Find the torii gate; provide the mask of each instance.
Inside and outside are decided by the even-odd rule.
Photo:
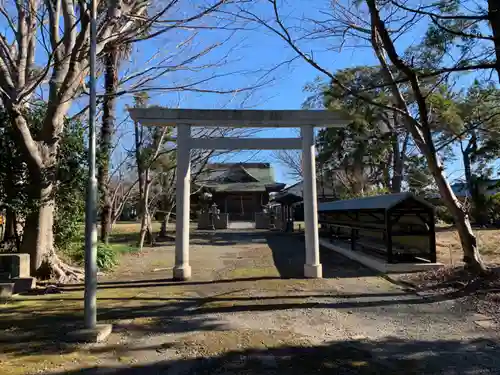
[[[322,278],[322,267],[319,256],[319,245],[316,182],[314,127],[344,127],[349,121],[336,112],[323,110],[207,110],[185,109],[141,108],[130,108],[129,112],[133,120],[145,126],[177,126],[177,132],[176,234],[175,253],[175,263],[173,274],[175,280],[188,280],[192,273],[189,261],[190,177],[190,149],[240,150],[245,149],[269,150],[286,149],[302,149],[302,158],[304,178],[304,202],[306,257],[304,268],[304,276],[308,278]],[[191,138],[191,129],[192,125],[207,127],[249,127],[256,128],[297,127],[301,129],[301,138]]]

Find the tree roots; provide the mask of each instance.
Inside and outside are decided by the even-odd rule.
[[[51,250],[46,256],[41,265],[38,271],[36,276],[42,279],[47,280],[55,280],[58,284],[74,283],[83,281],[84,277],[84,271],[79,268],[73,267],[63,262],[57,255],[54,250]]]

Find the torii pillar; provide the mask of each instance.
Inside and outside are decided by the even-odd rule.
[[[304,206],[305,233],[306,257],[306,261],[304,265],[304,276],[310,278],[322,278],[322,266],[320,262],[319,247],[318,215],[317,210],[316,170],[315,157],[314,127],[311,124],[301,127],[302,149],[302,154],[304,190],[303,198]]]
[[[189,264],[189,241],[190,219],[190,192],[191,188],[190,165],[190,151],[191,125],[179,125],[177,133],[177,143],[176,192],[176,221],[175,254],[175,265],[173,269],[173,278],[176,280],[186,280],[191,278],[191,267]]]

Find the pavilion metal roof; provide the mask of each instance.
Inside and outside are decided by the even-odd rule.
[[[397,205],[407,200],[414,200],[428,207],[432,208],[432,205],[424,200],[417,197],[411,193],[406,192],[404,193],[389,194],[346,200],[342,200],[331,202],[322,203],[318,205],[318,211],[331,211],[364,210],[388,210]]]

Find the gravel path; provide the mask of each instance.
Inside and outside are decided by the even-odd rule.
[[[307,280],[300,278],[304,261],[304,244],[299,237],[266,232],[229,232],[215,234],[195,232],[191,248],[192,281],[181,284],[170,283],[173,249],[171,244],[147,250],[139,256],[128,256],[116,272],[102,279],[104,292],[119,295],[123,280],[136,280],[129,286],[134,293],[130,299],[103,311],[100,318],[114,322],[114,333],[108,342],[84,348],[94,356],[93,365],[63,366],[64,370],[49,368],[51,373],[72,374],[299,374],[500,374],[497,331],[481,328],[474,322],[478,317],[453,300],[433,302],[411,293],[362,267],[326,250],[321,255],[325,278],[320,280]]]

